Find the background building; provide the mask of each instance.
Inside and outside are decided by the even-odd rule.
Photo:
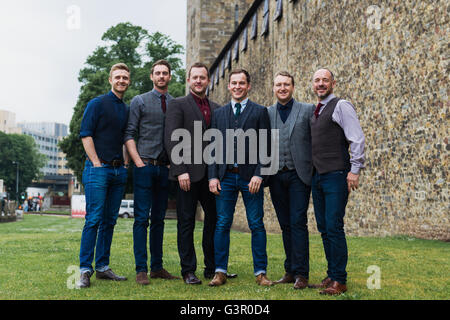
[[[303,0],[210,1],[206,0],[187,0],[187,65],[197,60],[210,64],[212,78],[209,94],[211,99],[223,105],[230,99],[227,88],[228,73],[232,68],[241,67],[247,69],[252,77],[251,99],[263,105],[271,105],[276,101],[272,91],[273,76],[277,71],[286,70],[294,75],[296,86],[295,99],[316,104],[311,88],[311,77],[318,68],[327,67],[333,71],[337,80],[336,95],[349,100],[355,105],[366,139],[366,168],[361,177],[361,187],[350,196],[346,218],[346,232],[351,235],[374,235],[379,236],[400,234],[435,239],[450,239],[448,184],[449,121],[448,76],[450,69],[448,56],[449,22],[449,2],[444,0],[431,1]],[[265,207],[265,223],[268,231],[279,232],[278,223],[267,191]],[[247,229],[242,202],[235,218],[235,227]],[[317,232],[311,204],[309,214],[309,229]],[[236,10],[239,18],[238,26],[233,25]]]
[[[44,154],[48,160],[44,168],[41,170],[44,176],[57,175],[72,174],[66,164],[65,154],[59,149],[58,144],[59,141],[68,134],[67,129],[67,125],[53,122],[40,122],[32,123],[24,122],[17,125],[22,129],[22,133],[33,137],[40,153]]]
[[[0,110],[0,131],[1,131],[7,134],[17,133],[20,134],[21,132],[20,127],[19,129],[16,125],[16,116],[14,112],[7,111],[5,110]]]

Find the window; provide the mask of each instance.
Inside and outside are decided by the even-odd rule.
[[[277,0],[276,12],[275,13],[274,17],[274,21],[281,19],[282,15],[282,11],[283,5],[282,0]]]
[[[269,30],[269,0],[265,0],[264,4],[263,15],[263,23],[261,35],[267,35]]]
[[[257,15],[256,13],[253,17],[252,22],[252,28],[250,38],[252,40],[256,38],[257,34]]]
[[[239,40],[236,40],[234,45],[233,52],[233,59],[234,61],[238,61],[239,57]]]
[[[247,26],[244,30],[242,38],[242,47],[241,51],[243,51],[243,52],[247,50],[248,42],[248,28]]]

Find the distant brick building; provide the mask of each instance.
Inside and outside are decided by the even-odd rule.
[[[209,97],[222,105],[230,99],[227,89],[227,78],[230,68],[241,67],[247,69],[252,77],[251,99],[263,105],[271,105],[275,100],[272,91],[272,77],[278,70],[287,70],[295,76],[296,84],[295,98],[301,101],[316,103],[311,88],[311,77],[318,67],[329,67],[337,78],[336,95],[352,101],[356,108],[366,137],[366,168],[361,176],[361,188],[350,196],[346,219],[346,232],[351,235],[373,235],[380,236],[401,234],[433,239],[450,239],[450,209],[448,192],[449,112],[448,54],[449,24],[449,2],[444,0],[428,1],[308,0],[258,0],[254,1],[234,0],[188,0],[187,21],[187,66],[198,60],[210,65],[213,80],[209,89]],[[279,232],[278,223],[267,191],[265,207],[265,224],[268,231]],[[246,229],[246,219],[241,201],[235,220],[235,226]],[[316,231],[314,217],[311,204],[309,226],[312,231]]]

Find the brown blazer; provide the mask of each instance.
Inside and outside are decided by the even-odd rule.
[[[207,166],[204,162],[203,157],[203,150],[210,143],[202,140],[203,134],[208,128],[201,112],[191,93],[183,97],[179,97],[171,100],[168,104],[165,121],[164,143],[170,162],[169,179],[177,181],[180,174],[189,173],[191,182],[195,182],[199,181],[205,176],[207,176]],[[171,136],[173,131],[180,128],[184,128],[191,134],[191,159],[190,164],[183,163],[179,164],[174,164],[172,160],[172,150],[181,141],[171,141]],[[197,155],[197,157],[201,156],[202,162],[201,164],[194,164],[194,121],[202,121],[202,130],[200,138],[202,142],[202,155]],[[220,107],[219,105],[208,99],[211,110],[211,120],[213,115],[214,110]]]

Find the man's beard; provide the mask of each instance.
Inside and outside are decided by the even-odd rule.
[[[324,99],[328,97],[333,91],[331,87],[330,89],[327,90],[324,94],[320,95],[317,92],[316,90],[317,95],[320,99]],[[325,89],[323,88],[317,88],[320,89]]]
[[[154,87],[160,90],[167,90],[168,88],[168,83],[167,83],[163,86],[161,86],[156,83],[154,83]]]

